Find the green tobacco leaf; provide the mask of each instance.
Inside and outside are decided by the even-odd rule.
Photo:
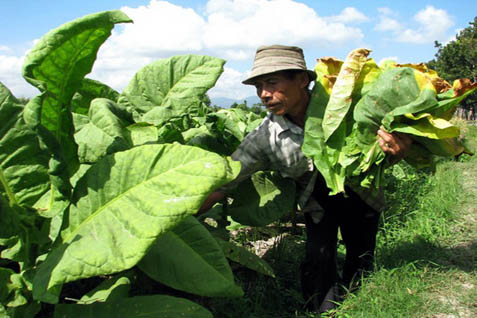
[[[1,256],[4,259],[8,259],[22,262],[26,261],[25,257],[26,251],[25,232],[21,225],[20,215],[16,212],[20,209],[18,206],[12,207],[8,204],[8,201],[3,198],[3,195],[0,195],[0,218],[1,222],[0,233],[0,246],[2,247]]]
[[[31,298],[30,286],[23,276],[22,274],[15,273],[13,270],[0,267],[0,317],[19,317],[32,318],[36,316],[41,308],[40,303],[32,301]]]
[[[90,121],[89,117],[86,115],[79,114],[77,113],[73,113],[73,121],[75,129],[75,133],[76,133],[81,130],[84,126],[88,124]],[[89,105],[88,108],[89,110]]]
[[[163,295],[154,295],[152,296],[140,296],[108,302],[100,303],[95,303],[88,305],[67,305],[63,304],[55,306],[55,310],[54,317],[60,318],[67,317],[80,317],[85,318],[89,317],[93,318],[100,317],[128,318],[133,317],[155,318],[159,317],[164,318],[214,318],[208,310],[197,304],[186,299]]]
[[[432,114],[426,113],[422,113],[415,117],[413,114],[405,114],[404,117],[414,120],[414,122],[408,121],[400,123],[394,123],[392,126],[394,131],[410,134],[418,136],[422,136],[427,138],[434,139],[454,138],[459,136],[460,132],[459,128],[455,126],[448,121],[444,119],[440,118],[433,118]]]
[[[63,212],[68,203],[72,189],[69,179],[78,168],[79,164],[76,151],[77,151],[76,143],[62,144],[58,141],[57,137],[40,124],[41,109],[45,93],[35,97],[29,101],[25,108],[23,117],[28,126],[37,133],[41,144],[48,152],[50,156],[48,164],[48,171],[50,178],[52,198],[50,206],[51,215],[57,215]]]
[[[132,147],[132,142],[130,138],[129,130],[127,130],[128,123],[121,118],[121,112],[116,103],[108,99],[102,98],[94,99],[89,110],[89,116],[90,122],[82,127],[83,128],[75,134],[75,139],[78,145],[78,156],[81,163],[94,163],[104,156],[118,151],[122,151]]]
[[[0,121],[2,124],[0,130],[0,181],[1,183],[0,192],[4,192],[8,198],[10,204],[31,206],[49,189],[49,177],[48,170],[49,154],[45,151],[41,149],[39,140],[35,132],[28,127],[23,119],[23,107],[3,84],[0,83]]]
[[[28,103],[27,107],[29,110],[26,118],[29,125],[38,129],[38,133],[43,135],[47,133],[52,135],[44,138],[53,139],[60,145],[55,152],[67,166],[69,177],[74,173],[78,165],[77,148],[73,136],[73,123],[71,111],[71,101],[74,93],[81,88],[82,81],[85,75],[91,71],[98,49],[110,35],[115,23],[132,22],[122,11],[108,11],[100,13],[88,15],[65,24],[49,32],[41,38],[34,48],[27,54],[23,67],[23,77],[30,83],[39,89],[43,93],[32,103]],[[40,126],[44,127],[46,131],[37,128]]]
[[[76,186],[66,228],[62,233],[63,242],[50,252],[46,260],[40,265],[35,277],[33,293],[35,298],[43,301],[57,303],[59,290],[63,283],[93,276],[111,274],[131,268],[140,260],[159,235],[165,233],[189,215],[195,214],[209,193],[234,179],[240,169],[240,164],[198,148],[174,144],[146,145],[110,155],[105,157],[89,168],[85,175],[79,180]]]
[[[129,132],[132,144],[135,146],[142,145],[148,143],[156,143],[158,139],[158,129],[154,125],[143,123],[139,123],[128,126],[127,128]]]
[[[72,112],[80,114],[87,115],[89,110],[90,105],[92,100],[96,98],[106,98],[115,102],[116,102],[119,96],[119,93],[110,87],[105,84],[95,80],[84,78],[81,83],[81,86],[73,96],[72,100],[71,107]]]
[[[457,156],[461,154],[466,150],[464,146],[455,138],[450,138],[434,139],[419,137],[417,136],[412,138],[418,143],[423,146],[431,153],[440,156]]]
[[[21,281],[21,275],[17,274],[13,270],[6,268],[0,267],[0,303],[9,306],[18,306],[26,304],[28,300],[23,294],[27,293],[25,284]]]
[[[131,287],[131,282],[130,278],[126,276],[118,275],[118,276],[104,280],[101,284],[83,296],[78,302],[78,304],[89,304],[95,302],[102,302],[118,300],[127,298]]]
[[[246,131],[247,127],[247,119],[243,111],[238,109],[223,109],[209,115],[211,117],[216,117],[217,124],[217,129],[221,132],[226,131],[235,137],[238,141],[242,141],[245,136]]]
[[[245,247],[238,246],[233,243],[217,238],[217,241],[222,248],[223,252],[227,258],[248,268],[269,276],[275,277],[273,270],[268,263],[261,259],[260,257],[244,248]]]
[[[344,191],[344,177],[339,172],[335,171],[335,164],[331,163],[334,158],[328,153],[333,151],[326,145],[323,124],[323,120],[326,107],[328,103],[332,85],[330,79],[341,69],[342,62],[334,59],[320,59],[319,63],[316,65],[315,70],[318,76],[314,87],[311,93],[311,97],[307,113],[307,118],[305,124],[305,130],[302,150],[305,155],[313,159],[315,167],[321,173],[330,189],[335,189],[338,191]]]
[[[193,217],[188,217],[173,229],[158,238],[156,242],[138,265],[148,276],[164,284],[176,289],[199,295],[214,297],[218,296],[239,297],[243,295],[243,291],[234,282],[234,276],[224,255],[221,248],[205,227]]]
[[[254,174],[251,178],[243,182],[235,189],[230,194],[234,201],[228,208],[228,212],[234,221],[238,222],[244,225],[257,226],[265,226],[278,219],[287,213],[293,210],[295,203],[295,183],[290,179],[282,178],[278,173],[259,172]]]
[[[444,120],[431,116],[439,107],[435,92],[430,89],[419,87],[424,85],[418,82],[415,75],[417,71],[411,68],[391,68],[382,74],[375,84],[373,88],[356,106],[354,116],[358,127],[357,141],[366,152],[376,143],[376,131],[382,126],[389,132],[399,131],[413,135],[435,138],[448,138],[455,135],[458,131]]]
[[[182,56],[176,56],[166,59],[159,60],[148,65],[137,72],[134,77],[118,99],[118,103],[130,111],[136,114],[136,122],[144,113],[152,112],[144,116],[143,120],[153,123],[156,122],[164,122],[164,116],[169,117],[179,115],[187,112],[191,112],[191,108],[201,106],[201,99],[208,89],[214,86],[223,69],[224,60],[207,56],[186,55]],[[168,114],[164,114],[163,106],[167,109]]]
[[[157,131],[157,142],[160,143],[172,143],[177,142],[181,144],[184,144],[183,135],[182,137],[181,129],[180,129],[175,125],[170,123],[166,123],[166,124],[160,127]]]
[[[231,154],[235,148],[227,147],[226,143],[222,142],[221,137],[214,133],[209,130],[208,126],[204,125],[197,128],[192,128],[182,133],[184,140],[185,144],[202,148],[203,149],[215,152],[222,155],[231,155]]]
[[[39,248],[49,247],[49,243],[47,230],[42,229],[45,225],[45,219],[38,217],[31,209],[27,209],[15,205],[11,207],[0,193],[0,218],[1,222],[0,233],[1,258],[12,260],[18,262],[21,270],[25,270],[33,266]]]

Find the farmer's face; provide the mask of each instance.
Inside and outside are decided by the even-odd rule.
[[[297,74],[294,79],[289,79],[281,73],[272,73],[257,78],[254,82],[258,96],[269,111],[277,115],[289,115],[293,116],[298,113],[302,112],[307,105],[307,100],[303,98],[306,91],[304,88],[308,86],[308,80],[305,73],[303,74]]]

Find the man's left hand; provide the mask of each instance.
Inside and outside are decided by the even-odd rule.
[[[378,141],[381,149],[383,150],[383,152],[392,156],[391,162],[396,163],[404,158],[412,143],[412,139],[405,134],[395,132],[393,133],[389,133],[381,129],[380,128],[377,132],[379,139]]]

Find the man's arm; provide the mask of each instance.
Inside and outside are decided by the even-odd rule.
[[[198,212],[198,216],[199,215],[206,212],[211,209],[214,205],[225,197],[225,192],[219,191],[215,191],[211,193],[202,204]]]

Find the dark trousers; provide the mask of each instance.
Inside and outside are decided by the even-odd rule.
[[[305,259],[301,266],[301,278],[303,294],[310,310],[327,311],[335,307],[334,302],[339,301],[339,288],[344,287],[349,289],[354,281],[358,282],[362,275],[372,270],[379,217],[379,213],[372,208],[350,189],[346,189],[347,196],[341,195],[329,196],[323,179],[317,181],[313,196],[326,212],[319,223],[314,223],[310,215],[305,213],[307,235]],[[337,272],[337,253],[338,227],[346,248],[346,254],[342,277]]]

